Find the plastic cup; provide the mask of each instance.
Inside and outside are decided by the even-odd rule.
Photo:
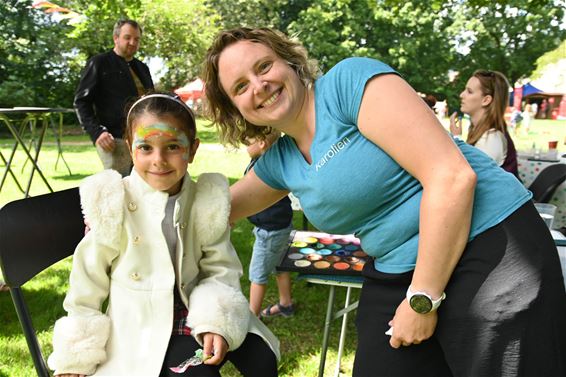
[[[556,149],[557,149],[558,141],[550,141],[549,140],[548,145],[549,150]]]
[[[554,219],[557,208],[555,205],[546,203],[535,203],[535,206],[539,214],[542,218],[546,224],[549,229],[552,229]]]

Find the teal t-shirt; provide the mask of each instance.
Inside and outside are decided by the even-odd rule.
[[[341,62],[315,82],[316,129],[311,149],[312,165],[306,162],[292,138],[284,136],[259,159],[254,169],[259,178],[273,188],[292,191],[299,199],[302,207],[310,222],[321,231],[337,234],[354,234],[360,238],[364,251],[375,258],[375,266],[377,270],[388,273],[401,273],[415,269],[419,231],[419,216],[422,187],[419,182],[400,166],[380,148],[361,134],[356,125],[364,89],[368,80],[379,74],[395,74],[394,70],[383,63],[369,58],[350,58]],[[480,233],[502,221],[523,204],[532,196],[515,177],[497,166],[493,160],[478,149],[459,140],[454,140],[476,173],[478,178],[475,194],[470,240]],[[383,123],[375,127],[388,127]]]

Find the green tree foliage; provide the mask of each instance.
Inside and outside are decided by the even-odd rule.
[[[58,5],[64,6],[74,10],[83,16],[83,21],[74,25],[74,28],[70,31],[68,35],[71,40],[73,48],[79,52],[84,62],[89,58],[97,54],[108,50],[113,47],[112,33],[115,22],[120,19],[127,18],[135,19],[142,6],[141,0],[120,0],[116,1],[106,0],[77,0],[61,1],[55,0]],[[139,55],[143,57],[144,51],[143,42]]]
[[[68,26],[54,22],[50,16],[31,8],[32,1],[12,0],[0,1],[0,107],[29,106],[39,106],[68,107],[72,105],[72,94],[76,69],[73,65],[69,55],[71,51],[66,48],[67,39],[65,34],[70,30]]]
[[[564,13],[566,2],[553,0],[511,0],[494,2],[482,1],[476,1],[472,4],[460,4],[456,2],[452,5],[458,17],[457,22],[460,26],[457,30],[460,44],[470,49],[465,56],[461,56],[461,63],[458,68],[460,74],[456,83],[463,86],[463,83],[475,69],[480,68],[500,71],[506,75],[512,85],[521,78],[528,77],[536,67],[536,61],[543,54],[556,48],[566,36],[566,30],[563,25]]]
[[[183,85],[190,79],[196,78],[199,73],[204,55],[218,29],[217,25],[218,17],[215,11],[205,6],[203,1],[199,0],[144,0],[143,8],[144,12],[139,16],[139,20],[144,26],[145,33],[143,41],[145,52],[151,56],[157,56],[164,60],[167,69],[165,76],[161,79],[160,86],[164,88],[173,88]]]
[[[565,0],[526,0],[474,1],[452,0],[440,1],[410,0],[406,1],[382,0],[314,0],[307,9],[300,12],[298,18],[289,25],[288,32],[297,34],[325,70],[347,56],[368,56],[380,59],[397,69],[418,91],[435,94],[441,98],[447,97],[454,106],[457,101],[457,95],[472,72],[478,68],[498,70],[506,74],[512,83],[520,78],[529,76],[535,67],[536,58],[553,49],[564,39],[566,31],[563,24]],[[459,72],[455,81],[450,81],[449,71]]]
[[[229,1],[223,0],[206,0],[207,7],[215,10],[220,16],[219,22],[222,29],[226,29],[243,26],[252,27],[272,27],[282,31],[287,30],[288,25],[296,19],[301,11],[308,8],[314,0],[233,0]]]
[[[566,0],[405,0],[75,0],[60,0],[55,3],[84,15],[84,22],[74,25],[59,21],[40,10],[29,8],[33,0],[4,0],[0,5],[0,102],[1,106],[44,105],[69,106],[81,70],[87,59],[95,54],[112,48],[112,27],[117,19],[125,17],[137,19],[145,29],[138,58],[160,57],[165,64],[165,74],[159,83],[162,89],[169,90],[188,82],[198,74],[202,59],[212,38],[219,29],[244,25],[274,27],[300,39],[325,71],[347,56],[367,56],[379,59],[393,66],[420,92],[432,93],[441,98],[448,97],[454,105],[465,81],[474,70],[479,68],[500,70],[513,82],[532,73],[537,59],[546,52],[555,49],[566,36],[563,23]],[[456,80],[450,82],[450,71],[458,72]]]
[[[544,70],[547,66],[553,64],[557,63],[561,60],[566,58],[566,40],[564,40],[556,49],[548,52],[537,59],[536,65],[537,67],[531,76],[532,79],[536,79],[541,77]]]
[[[197,76],[204,53],[217,29],[217,18],[215,10],[205,7],[203,0],[125,0],[118,1],[100,0],[75,0],[67,4],[86,17],[86,21],[78,25],[69,35],[75,42],[75,47],[80,51],[83,61],[96,54],[111,49],[113,45],[112,34],[113,26],[119,18],[131,18],[139,22],[143,30],[141,46],[136,57],[144,61],[153,56],[162,59],[164,66],[158,88],[162,90],[170,90],[184,84],[189,80]]]
[[[442,13],[438,6],[432,7],[429,2],[416,0],[403,2],[362,0],[318,0],[306,10],[301,12],[298,19],[290,25],[289,32],[297,34],[306,45],[311,53],[319,62],[324,72],[346,56],[367,56],[382,60],[401,72],[404,76],[417,90],[429,93],[436,93],[442,90],[448,79],[447,73],[451,65],[454,47],[450,43],[450,35],[444,31],[450,26],[451,21],[446,12]]]

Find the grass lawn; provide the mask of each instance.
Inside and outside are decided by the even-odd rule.
[[[295,281],[292,289],[297,306],[297,313],[294,317],[269,319],[266,323],[281,341],[282,359],[280,363],[280,376],[313,376],[317,375],[328,291],[328,287],[309,285],[302,281]],[[24,286],[24,290],[44,354],[48,355],[51,351],[51,335],[55,320],[65,314],[62,308],[71,263],[69,258],[51,267]],[[73,133],[63,137],[64,156],[73,174],[69,174],[60,160],[56,169],[57,149],[53,137],[49,135],[40,153],[39,164],[53,190],[76,187],[82,179],[102,169],[97,155],[88,137]],[[9,293],[5,292],[0,295],[0,377],[27,377],[35,374]],[[189,167],[192,176],[196,177],[203,172],[220,172],[226,175],[232,183],[241,177],[249,159],[244,150],[228,151],[218,145],[215,132],[202,126],[202,121],[199,126],[200,147],[194,162]],[[249,286],[247,275],[253,242],[252,226],[246,219],[235,224],[232,233],[232,240],[244,267],[244,275],[241,280],[244,293],[248,296]],[[352,315],[348,327],[348,336],[342,361],[344,373],[350,376],[356,341]],[[333,372],[337,353],[339,321],[335,321],[332,327],[326,372],[329,376]],[[23,196],[9,175],[0,195],[0,206]],[[12,169],[23,186],[29,173],[30,163],[25,164],[24,152],[18,150]],[[31,195],[47,193],[48,189],[36,173],[33,180]],[[266,296],[265,304],[277,302],[277,291],[274,278],[271,279]],[[8,159],[12,141],[7,135],[0,136],[0,151]],[[230,364],[223,368],[223,376],[240,376]],[[302,216],[297,212],[295,221],[296,229],[302,228]],[[338,291],[336,302],[343,302],[345,292]],[[6,170],[3,163],[0,167],[0,175]],[[358,292],[354,292],[353,299],[357,298]]]
[[[328,289],[323,286],[309,285],[302,281],[294,281],[293,293],[297,308],[296,316],[289,318],[274,318],[265,322],[281,340],[282,359],[280,363],[280,376],[317,376]],[[53,189],[58,190],[77,186],[81,179],[102,169],[97,155],[88,138],[73,128],[63,139],[64,156],[72,172],[70,176],[61,160],[56,169],[57,149],[52,135],[48,135],[39,158],[39,164]],[[68,286],[67,282],[71,261],[67,259],[48,269],[24,287],[36,329],[45,355],[51,352],[50,340],[54,321],[63,315],[62,302]],[[0,293],[0,377],[32,376],[35,372],[8,293]],[[216,133],[199,122],[199,133],[202,143],[194,162],[188,169],[194,178],[204,172],[220,172],[226,175],[232,183],[240,178],[249,159],[244,150],[228,151],[217,145]],[[520,133],[514,136],[517,149],[529,149],[534,142],[544,151],[549,140],[558,140],[560,150],[565,154],[566,121],[547,121],[535,120],[532,125],[529,134]],[[253,241],[251,224],[245,220],[236,223],[232,233],[232,240],[244,266],[242,286],[247,296],[249,289],[247,274]],[[346,375],[351,375],[356,339],[353,316],[350,316],[345,352],[342,358],[342,372]],[[339,321],[334,321],[331,332],[325,375],[333,375],[338,343]],[[9,175],[0,195],[0,207],[8,202],[23,197]],[[30,163],[25,163],[22,150],[18,150],[12,169],[23,186],[29,173]],[[6,134],[0,134],[0,152],[8,159],[12,141]],[[31,195],[39,195],[49,191],[37,175],[33,179]],[[266,303],[277,302],[277,290],[272,277],[266,297]],[[233,367],[228,366],[223,369],[224,376],[239,376]],[[295,229],[301,229],[302,217],[297,213],[295,217]],[[345,290],[337,291],[337,304],[343,301]],[[352,299],[356,301],[360,290],[354,290]],[[3,163],[0,167],[0,175],[5,172]]]

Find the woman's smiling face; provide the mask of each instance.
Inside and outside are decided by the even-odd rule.
[[[263,44],[246,41],[238,41],[224,49],[219,58],[218,67],[220,83],[222,87],[236,107],[247,121],[258,126],[269,126],[278,128],[296,117],[303,104],[306,93],[306,89],[294,70],[270,48]]]

